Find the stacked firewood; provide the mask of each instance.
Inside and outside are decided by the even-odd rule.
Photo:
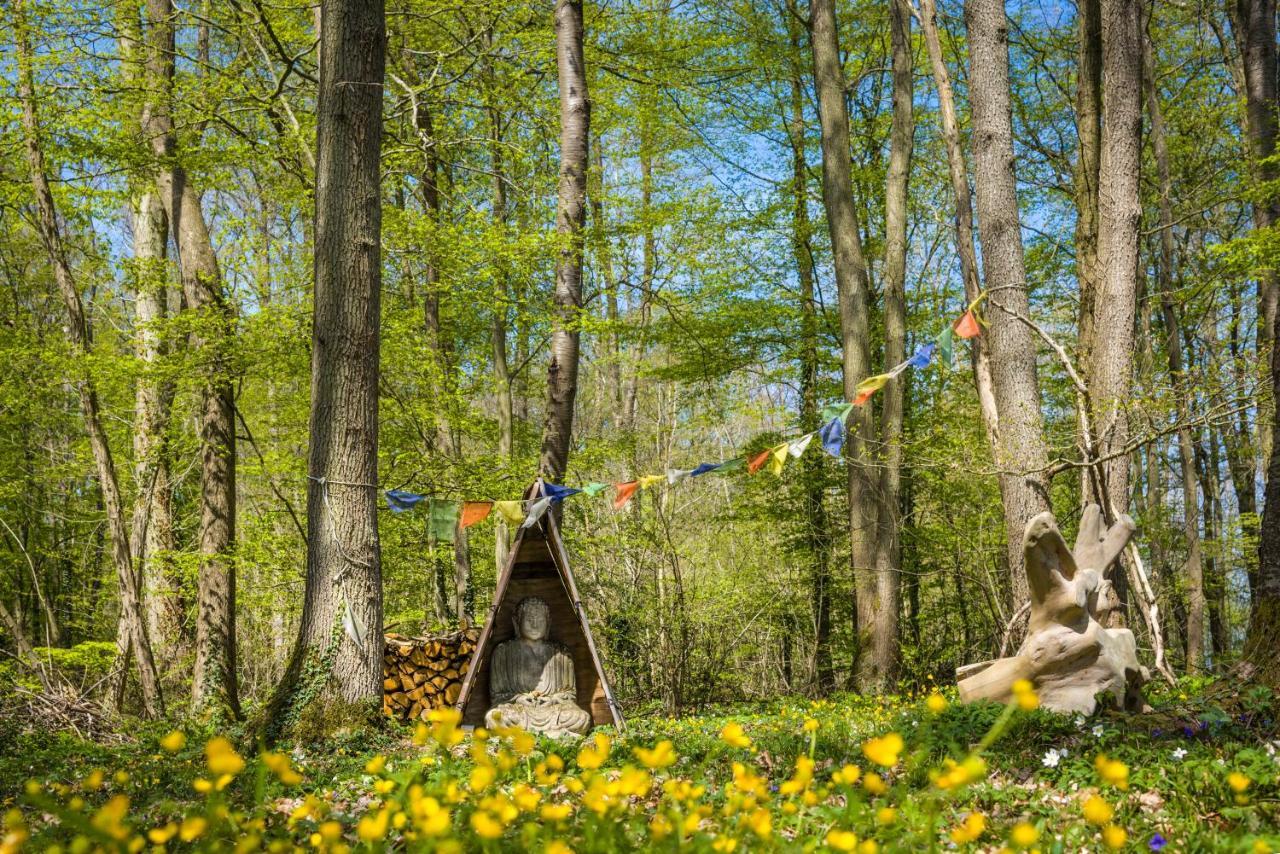
[[[441,637],[412,637],[391,633],[385,635],[383,711],[386,715],[404,720],[420,720],[431,710],[456,703],[478,639],[478,631],[472,629]]]

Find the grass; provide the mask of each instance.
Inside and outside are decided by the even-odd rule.
[[[63,734],[0,733],[0,812],[6,813],[6,846],[75,851],[165,849],[275,850],[608,851],[643,849],[708,851],[805,850],[877,851],[986,850],[1280,851],[1280,771],[1273,695],[1261,688],[1244,692],[1189,684],[1153,692],[1150,715],[1076,718],[1011,705],[956,705],[941,696],[794,700],[674,719],[650,718],[630,722],[624,734],[605,730],[582,744],[556,743],[513,732],[477,739],[444,713],[428,727],[346,730],[315,744],[291,744],[266,753],[204,732],[141,726],[124,744],[98,745]]]

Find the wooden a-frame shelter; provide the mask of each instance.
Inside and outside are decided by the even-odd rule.
[[[482,726],[489,706],[489,666],[493,651],[498,645],[514,636],[513,614],[516,606],[526,597],[537,596],[548,602],[550,610],[550,640],[566,647],[574,662],[578,705],[589,712],[594,725],[612,725],[622,729],[623,718],[607,681],[554,515],[550,509],[530,527],[520,527],[498,578],[493,602],[476,647],[457,702],[464,725]],[[525,494],[526,501],[544,497],[543,484],[539,478]]]

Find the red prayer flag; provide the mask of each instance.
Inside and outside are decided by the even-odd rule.
[[[622,483],[615,484],[616,495],[613,501],[613,506],[615,510],[620,510],[626,506],[637,489],[639,485],[639,481],[631,481]]]
[[[468,501],[463,503],[461,518],[461,528],[465,529],[486,519],[493,510],[493,501]]]
[[[747,467],[749,474],[754,474],[765,464],[772,452],[772,449],[766,449],[749,459]]]
[[[877,389],[868,389],[858,394],[853,401],[854,405],[859,406],[864,405],[875,392]]]
[[[972,309],[970,309],[959,319],[953,327],[956,335],[962,339],[966,339],[978,336],[982,332]]]

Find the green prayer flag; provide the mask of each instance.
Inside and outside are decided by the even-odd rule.
[[[719,467],[713,473],[720,475],[742,470],[745,468],[746,462],[745,458],[739,457],[721,463]]]
[[[953,328],[949,324],[939,336],[937,340],[941,364],[948,369],[954,368],[953,359]]]
[[[428,510],[428,526],[429,536],[439,542],[448,543],[454,542],[459,512],[459,503],[451,500],[430,498]]]
[[[593,482],[583,487],[582,491],[590,497],[596,497],[610,485],[598,482]]]

